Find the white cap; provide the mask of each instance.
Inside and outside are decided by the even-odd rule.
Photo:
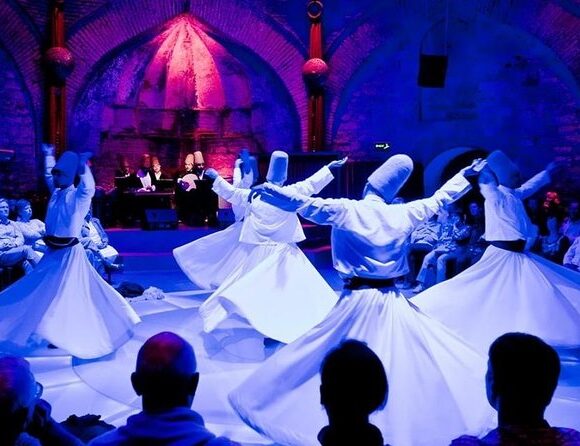
[[[398,154],[391,157],[372,173],[368,178],[368,182],[373,188],[378,191],[388,204],[394,199],[397,193],[407,180],[413,171],[413,161],[409,156],[402,154]]]
[[[272,152],[270,159],[268,171],[266,177],[266,181],[280,185],[284,184],[287,179],[288,159],[288,154],[282,151],[276,151]]]

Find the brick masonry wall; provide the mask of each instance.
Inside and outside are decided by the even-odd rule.
[[[578,82],[580,71],[579,42],[580,20],[571,3],[559,0],[531,0],[524,2],[498,2],[494,0],[466,0],[453,5],[448,37],[450,61],[446,88],[441,90],[418,89],[416,81],[421,40],[445,19],[445,2],[404,1],[392,2],[361,0],[334,5],[325,2],[324,21],[326,56],[331,70],[327,85],[327,144],[329,149],[347,151],[359,159],[385,156],[373,151],[373,142],[387,140],[397,149],[412,154],[421,164],[426,165],[440,153],[456,146],[471,146],[491,150],[500,147],[519,162],[525,173],[532,173],[554,157],[569,160],[571,164],[559,186],[580,191],[579,118],[580,89]],[[243,67],[255,101],[251,124],[257,147],[266,151],[285,143],[299,151],[305,139],[307,99],[300,71],[308,50],[308,26],[303,9],[290,7],[288,1],[244,0],[201,0],[187,3],[180,0],[118,0],[66,0],[68,43],[78,64],[69,81],[69,104],[80,133],[86,132],[101,149],[122,150],[128,146],[100,134],[107,113],[104,106],[81,111],[91,97],[101,104],[121,93],[114,81],[113,64],[152,39],[165,23],[184,11],[184,5],[189,4],[191,13],[202,22]],[[32,0],[0,0],[0,16],[4,25],[0,30],[0,46],[6,54],[0,61],[0,71],[7,81],[0,87],[4,96],[0,140],[19,149],[12,169],[19,171],[18,187],[36,187],[40,162],[33,158],[41,138],[36,129],[42,128],[41,115],[43,99],[40,60],[47,34],[46,7]],[[227,125],[237,133],[247,124],[234,118]],[[226,167],[232,147],[215,159]],[[129,150],[151,149],[150,145],[134,142]],[[209,150],[215,154],[228,145],[217,142]],[[137,67],[134,76],[127,81],[140,79]]]

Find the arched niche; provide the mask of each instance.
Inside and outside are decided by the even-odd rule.
[[[71,146],[85,145],[95,148],[99,156],[95,168],[102,184],[111,185],[116,155],[122,152],[135,166],[142,153],[155,154],[168,170],[179,168],[187,152],[202,150],[206,155],[206,162],[227,175],[240,147],[249,147],[252,152],[269,152],[278,148],[289,150],[300,146],[300,128],[297,111],[287,105],[293,103],[281,80],[257,55],[222,36],[189,14],[173,18],[160,29],[145,33],[127,42],[98,63],[75,102],[72,115]]]

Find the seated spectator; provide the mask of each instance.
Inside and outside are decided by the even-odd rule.
[[[346,340],[335,349],[328,353],[323,362],[321,368],[320,400],[326,411],[329,421],[329,425],[324,427],[318,434],[318,439],[322,446],[362,445],[367,446],[383,446],[383,438],[379,428],[369,423],[369,415],[386,404],[388,389],[388,382],[384,368],[378,356],[365,344],[356,340]]]
[[[441,228],[441,223],[439,223],[436,213],[427,221],[416,227],[411,234],[410,239],[410,243],[408,249],[408,256],[409,272],[406,277],[404,288],[410,288],[415,281],[420,267],[426,255],[432,251],[437,244],[439,239],[439,235]]]
[[[9,211],[9,205],[6,199],[0,198],[0,267],[9,266],[21,266],[26,274],[32,271],[40,259],[39,255],[29,246],[24,245],[24,237],[22,233],[15,223],[8,219]]]
[[[21,358],[12,356],[0,357],[0,445],[5,446],[79,446],[83,444],[58,424],[50,415],[51,407],[46,401],[40,399],[42,392],[42,386],[36,382],[27,361]]]
[[[480,439],[470,436],[463,436],[453,441],[452,446],[494,446],[539,445],[564,446],[580,445],[580,433],[572,429],[551,427],[544,418],[544,413],[551,400],[557,385],[560,372],[560,360],[555,350],[540,339],[532,335],[520,333],[507,333],[495,340],[489,350],[488,370],[486,376],[488,402],[498,411],[498,427]]]
[[[564,255],[570,246],[570,240],[560,232],[563,215],[559,210],[554,208],[555,209],[548,209],[546,222],[547,234],[540,237],[540,248],[539,253],[544,257],[558,264],[562,264]]]
[[[442,282],[448,278],[448,263],[452,261],[457,265],[466,263],[469,259],[469,253],[467,246],[471,232],[471,227],[466,224],[460,208],[455,205],[450,205],[447,210],[449,215],[446,221],[442,223],[438,242],[434,249],[425,256],[417,278],[418,285],[412,291],[416,293],[420,292],[434,284]]]
[[[196,359],[192,347],[182,338],[171,332],[162,332],[148,339],[139,351],[136,364],[136,371],[130,376],[136,394],[142,397],[142,412],[128,418],[126,425],[94,439],[89,444],[93,446],[116,445],[147,445],[230,446],[238,444],[222,437],[217,437],[206,429],[201,416],[190,409],[199,382],[199,374],[196,370]]]
[[[24,238],[24,244],[33,248],[38,253],[43,253],[47,250],[46,245],[42,239],[46,234],[45,223],[38,219],[32,219],[32,209],[31,204],[28,200],[20,199],[15,204],[16,219],[15,223],[22,233]]]
[[[469,239],[467,243],[467,247],[469,255],[469,259],[466,266],[470,266],[477,262],[482,256],[488,244],[484,238],[485,228],[485,217],[482,205],[479,202],[473,201],[469,203],[466,222],[471,228]]]
[[[115,263],[119,255],[118,251],[110,245],[108,237],[98,218],[93,218],[90,209],[87,214],[81,232],[81,236],[78,240],[83,246],[92,265],[101,274],[107,270],[117,270],[121,266]]]
[[[562,232],[569,240],[572,244],[580,235],[580,204],[578,201],[574,201],[569,204],[567,211],[567,215],[562,226]]]
[[[578,237],[570,247],[567,251],[564,256],[563,261],[564,266],[571,269],[575,271],[580,271],[580,237]]]

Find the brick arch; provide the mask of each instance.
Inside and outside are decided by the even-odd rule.
[[[224,36],[243,45],[256,54],[277,73],[292,99],[300,121],[302,139],[303,145],[306,140],[307,96],[301,73],[304,56],[301,51],[288,41],[273,27],[239,1],[231,0],[227,7],[213,0],[199,0],[192,3],[190,11],[196,18],[217,30]],[[143,0],[139,2],[126,1],[103,14],[77,31],[68,41],[68,45],[78,61],[77,67],[69,79],[68,86],[71,97],[76,101],[96,64],[105,56],[131,39],[160,26],[177,15],[183,13],[183,0],[169,0],[162,2],[155,0]],[[254,25],[241,27],[240,23],[254,23]],[[256,32],[260,32],[260,39],[255,39]],[[224,15],[223,10],[229,11]]]
[[[328,99],[327,135],[332,135],[336,117],[336,113],[341,101],[341,93],[357,70],[372,53],[385,45],[385,39],[394,34],[400,39],[411,39],[412,34],[423,35],[432,25],[436,18],[441,16],[442,11],[428,18],[417,10],[406,9],[398,10],[398,14],[386,14],[393,7],[385,1],[384,6],[360,17],[331,44],[327,55],[330,71],[327,87]],[[559,0],[547,2],[539,0],[530,0],[524,7],[516,9],[504,6],[494,0],[487,0],[479,8],[478,12],[489,19],[510,27],[523,31],[540,41],[543,45],[552,50],[568,69],[567,77],[573,79],[575,74],[580,73],[580,60],[577,56],[578,38],[572,38],[563,30],[577,28],[580,19],[562,5]],[[400,23],[401,13],[414,16],[419,19],[423,16],[424,24],[422,28],[414,26],[409,29],[402,28]],[[344,39],[340,45],[335,44],[339,38]],[[393,23],[388,23],[389,18]]]

